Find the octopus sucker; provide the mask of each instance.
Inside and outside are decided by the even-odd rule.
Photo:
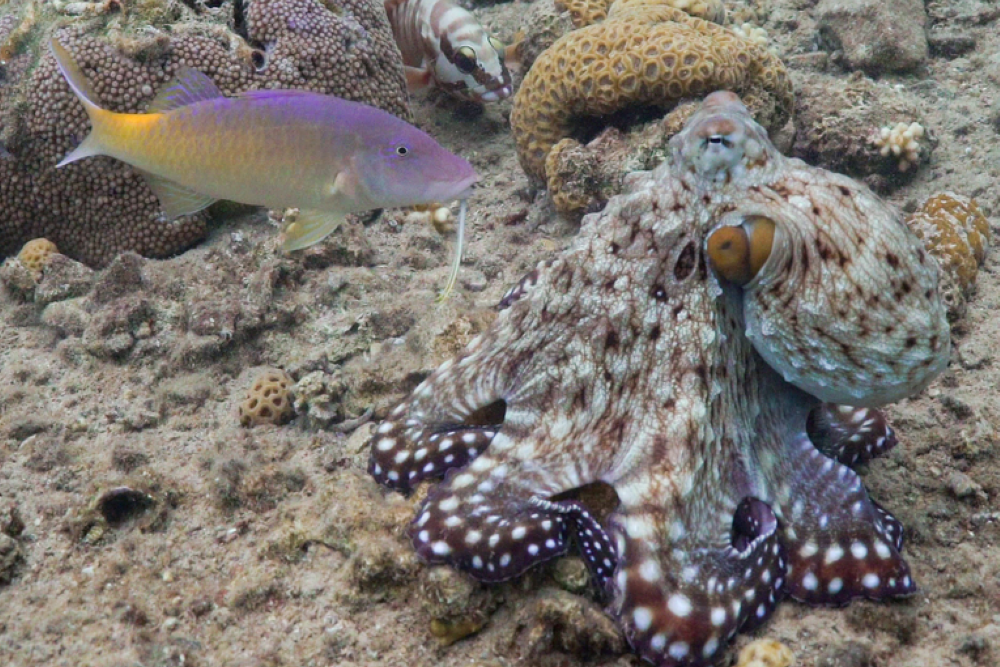
[[[852,466],[873,460],[898,444],[895,433],[877,407],[923,390],[948,363],[950,334],[938,285],[938,268],[895,212],[863,185],[780,154],[734,93],[711,93],[671,143],[672,157],[654,171],[630,176],[629,191],[610,200],[603,212],[586,216],[575,246],[533,270],[503,297],[495,324],[456,358],[437,369],[374,430],[369,470],[378,482],[404,493],[426,480],[441,480],[429,491],[408,532],[426,562],[449,564],[484,582],[502,581],[571,550],[579,550],[633,649],[645,660],[664,667],[698,667],[720,663],[734,635],[762,625],[787,596],[809,604],[843,605],[857,598],[880,600],[911,595],[917,587],[903,554],[903,526],[871,497]],[[614,488],[618,505],[602,519],[566,493],[597,481]]]

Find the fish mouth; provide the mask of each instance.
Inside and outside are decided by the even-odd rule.
[[[441,196],[437,199],[450,201],[455,200],[461,200],[470,198],[473,191],[475,183],[479,180],[478,174],[473,173],[469,176],[456,182],[441,183],[440,188]]]
[[[485,102],[494,102],[508,98],[512,92],[512,87],[509,83],[499,88],[481,93],[479,96],[480,101]]]

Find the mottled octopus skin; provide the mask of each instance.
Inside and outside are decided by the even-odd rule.
[[[711,94],[672,143],[673,158],[655,171],[631,176],[630,193],[612,199],[602,213],[588,216],[573,248],[537,269],[507,295],[497,322],[455,359],[444,363],[378,426],[372,439],[370,471],[378,482],[405,493],[424,479],[445,476],[430,492],[410,529],[418,554],[430,563],[448,563],[485,582],[506,579],[565,551],[575,539],[635,651],[652,664],[687,667],[716,663],[735,634],[762,624],[785,595],[814,604],[842,604],[859,597],[882,600],[916,591],[902,548],[901,524],[871,499],[850,464],[875,457],[895,445],[895,436],[875,407],[921,390],[945,367],[949,354],[949,330],[938,291],[938,267],[895,212],[862,185],[779,154],[734,93]],[[777,225],[771,254],[756,276],[740,288],[716,277],[705,254],[706,236],[721,226],[739,224],[746,216],[766,216]],[[604,527],[580,504],[550,498],[598,479],[614,487],[620,502]]]

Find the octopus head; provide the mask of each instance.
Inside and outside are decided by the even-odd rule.
[[[770,145],[766,138],[766,131],[752,120],[747,109],[737,95],[728,91],[718,91],[709,95],[681,132],[671,140],[676,165],[712,182],[726,182],[744,173],[749,166],[757,164],[765,157],[766,146]]]
[[[757,351],[787,381],[818,398],[833,403],[872,407],[899,400],[922,390],[946,367],[949,357],[949,328],[937,284],[938,274],[933,260],[901,221],[866,190],[846,180],[824,193],[804,191],[781,202],[769,201],[766,211],[753,205],[726,215],[707,237],[704,246],[710,267],[720,281],[742,287],[745,332]],[[878,234],[870,227],[873,217],[885,216],[889,222],[880,224]]]

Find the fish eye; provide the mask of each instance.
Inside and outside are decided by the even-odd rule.
[[[475,71],[477,64],[475,50],[470,46],[463,46],[456,51],[455,56],[455,63],[459,70],[466,74],[470,74]]]
[[[409,153],[409,149],[406,145],[400,144],[395,147],[395,154],[401,157],[405,157]]]

